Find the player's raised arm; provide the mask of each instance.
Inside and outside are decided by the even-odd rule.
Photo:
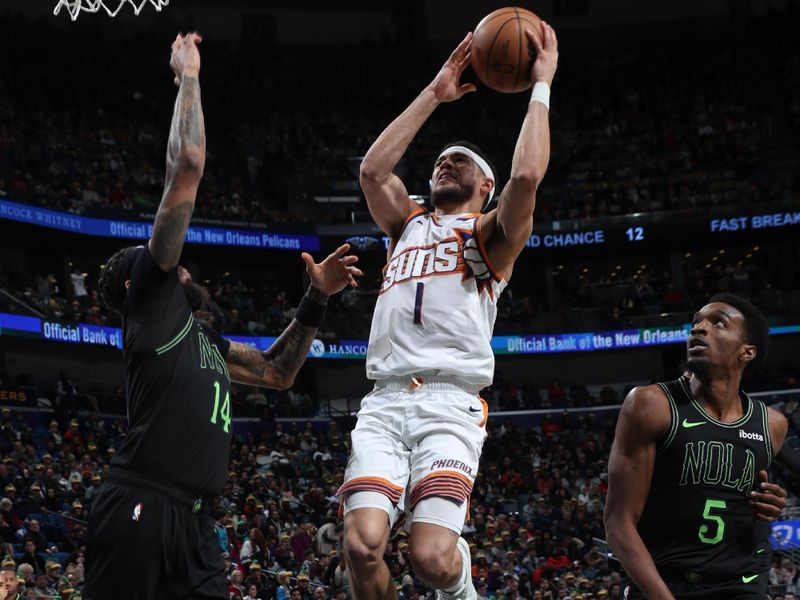
[[[504,272],[513,262],[525,246],[531,234],[537,187],[543,178],[548,166],[550,155],[549,92],[557,67],[558,57],[558,44],[554,29],[542,20],[542,41],[530,30],[526,30],[526,34],[538,53],[531,70],[531,79],[534,84],[534,90],[515,146],[510,177],[498,200],[497,215],[497,237],[489,242],[489,250],[496,268]]]
[[[181,254],[185,236],[194,208],[198,187],[204,171],[206,152],[206,140],[199,81],[200,57],[197,45],[203,40],[196,32],[184,36],[180,33],[173,42],[170,65],[175,75],[175,82],[179,89],[174,109],[167,150],[165,191],[155,218],[154,228],[149,244],[151,254],[162,270],[169,271],[177,265]]]
[[[415,135],[440,103],[453,101],[476,89],[473,84],[460,84],[460,77],[470,60],[471,33],[469,33],[453,52],[434,79],[408,107],[380,135],[369,149],[362,162],[359,177],[372,217],[385,234],[394,239],[399,233],[408,216],[418,206],[410,199],[404,184],[393,172]]]
[[[604,516],[604,522],[609,545],[629,576],[649,600],[676,600],[657,571],[653,560],[638,531],[637,526],[648,498],[655,462],[657,441],[670,425],[670,414],[666,398],[656,385],[633,389],[625,399],[617,424],[615,436],[609,459],[609,485]]]
[[[304,362],[324,316],[326,304],[329,296],[340,291],[346,286],[357,287],[356,277],[363,274],[355,265],[359,257],[344,254],[350,249],[349,244],[344,244],[319,264],[314,263],[312,257],[305,252],[302,256],[312,283],[301,302],[291,323],[268,350],[262,352],[249,345],[232,342],[226,359],[231,379],[237,382],[277,389],[285,389],[291,387],[298,372]]]

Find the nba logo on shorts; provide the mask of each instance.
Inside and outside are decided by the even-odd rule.
[[[142,504],[140,501],[135,507],[133,511],[132,518],[132,520],[138,522],[140,518],[142,509]]]
[[[310,354],[315,357],[320,357],[324,355],[325,351],[325,346],[324,342],[316,338],[312,343],[310,349]]]

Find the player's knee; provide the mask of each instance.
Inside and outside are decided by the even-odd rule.
[[[384,550],[388,536],[388,519],[382,520],[374,516],[370,518],[359,518],[357,511],[346,516],[344,531],[344,551],[349,565],[356,572],[371,568],[380,563],[383,559]]]
[[[452,578],[453,554],[452,548],[448,549],[439,544],[426,543],[423,539],[417,538],[409,549],[409,559],[416,575],[427,584],[436,588],[440,588]]]

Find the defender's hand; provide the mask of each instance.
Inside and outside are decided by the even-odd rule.
[[[202,36],[194,31],[184,36],[180,32],[172,44],[170,64],[171,69],[175,75],[174,83],[178,87],[184,74],[192,75],[196,77],[199,73],[201,62],[198,46],[202,41]]]
[[[350,248],[350,244],[344,244],[317,265],[309,253],[302,253],[301,256],[304,262],[313,287],[326,294],[331,295],[340,291],[347,286],[357,287],[356,277],[363,275],[362,271],[353,265],[358,261],[358,257],[353,255],[344,256]]]
[[[466,67],[470,62],[471,56],[470,52],[472,37],[471,31],[456,48],[450,56],[429,86],[439,102],[448,102],[459,99],[465,94],[476,90],[476,86],[470,83],[464,84],[459,83],[460,78]]]
[[[757,519],[766,522],[771,522],[779,518],[786,505],[787,492],[779,485],[768,482],[768,474],[766,470],[761,470],[758,474],[759,483],[757,491],[751,492],[749,501],[751,510]]]
[[[535,83],[538,82],[544,82],[551,86],[557,68],[558,58],[558,43],[554,29],[544,21],[541,22],[543,37],[542,42],[530,29],[526,29],[526,35],[535,48],[537,55],[531,70],[531,81]]]

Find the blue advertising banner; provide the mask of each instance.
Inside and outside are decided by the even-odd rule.
[[[41,330],[41,320],[36,317],[23,316],[14,314],[0,313],[0,335],[18,335],[28,333],[39,334]]]
[[[36,207],[0,199],[0,218],[30,224],[81,234],[103,237],[137,240],[147,240],[151,236],[153,225],[148,223],[132,221],[91,218]],[[242,247],[307,251],[318,251],[320,247],[320,238],[316,235],[275,233],[263,231],[189,226],[185,243],[237,247]]]
[[[783,550],[796,549],[800,548],[800,520],[788,520],[784,521],[776,521],[771,524],[772,532],[770,539],[773,550]]]
[[[678,343],[685,342],[689,335],[690,327],[688,324],[679,326],[611,331],[518,336],[493,336],[491,343],[494,353],[498,355],[509,354],[529,354],[592,351],[611,349],[618,349]]]
[[[497,336],[491,339],[491,346],[495,355],[511,355],[601,351],[684,343],[689,336],[690,325],[597,332],[558,333],[539,335]],[[24,336],[58,342],[122,348],[121,330],[117,328],[78,323],[66,323],[10,314],[0,313],[0,335]],[[368,340],[339,339],[333,342],[314,340],[308,354],[310,358],[333,359],[366,359]],[[226,336],[230,340],[253,346],[260,350],[266,350],[276,341],[276,337]],[[771,335],[800,333],[800,325],[771,327]]]
[[[326,343],[316,338],[312,343],[308,356],[312,358],[335,359],[365,359],[366,355],[368,342],[365,340],[339,340],[335,342]],[[226,336],[229,340],[251,345],[262,351],[268,349],[274,342],[278,338],[270,337]]]
[[[122,338],[121,329],[85,324],[65,324],[57,322],[42,321],[41,333],[44,339],[61,342],[108,346],[113,346],[122,349]]]

